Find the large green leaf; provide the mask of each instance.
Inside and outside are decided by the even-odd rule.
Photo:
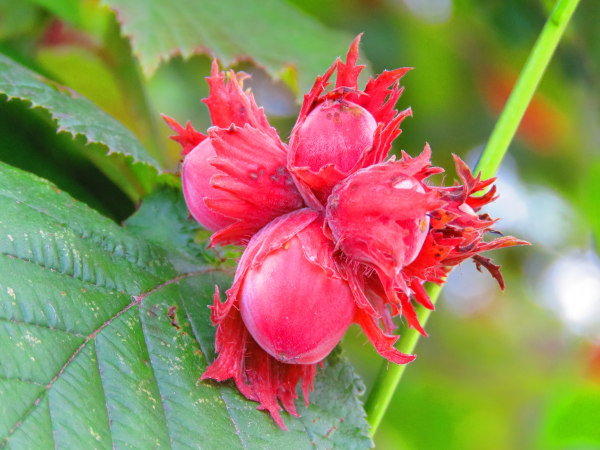
[[[256,410],[256,403],[245,400],[230,383],[201,382],[200,375],[214,356],[214,332],[206,305],[211,299],[215,283],[225,286],[230,280],[198,257],[198,250],[187,251],[195,230],[186,218],[186,209],[178,191],[159,191],[144,202],[140,210],[122,228],[38,177],[0,163],[0,356],[0,448],[152,448],[160,446],[206,448],[322,448],[326,447],[361,448],[371,446],[364,414],[357,396],[363,388],[359,379],[337,351],[319,372],[310,408],[299,407],[301,418],[283,417],[290,431],[282,431],[265,412]]]
[[[312,84],[316,75],[324,71],[333,61],[335,57],[346,53],[351,37],[342,33],[329,30],[309,16],[282,0],[265,0],[258,2],[239,0],[205,0],[200,2],[181,0],[102,0],[115,11],[122,25],[123,33],[131,38],[133,51],[139,58],[145,74],[150,77],[162,60],[167,60],[176,53],[186,57],[202,52],[216,57],[227,66],[238,60],[252,60],[258,65],[263,67],[273,76],[281,76],[285,69],[296,69],[300,94],[306,92]]]
[[[136,162],[142,162],[160,171],[160,165],[147,151],[133,134],[120,123],[105,113],[90,101],[71,90],[57,84],[26,68],[0,53],[0,94],[6,95],[10,99],[18,99],[32,103],[32,107],[38,107],[49,111],[58,126],[58,132],[67,132],[74,136],[83,135],[88,142],[102,145],[108,148],[108,154],[115,153],[130,157]]]
[[[6,163],[37,175],[51,181],[74,197],[113,219],[119,221],[123,220],[133,213],[135,204],[103,173],[86,157],[91,149],[83,149],[81,143],[73,139],[66,133],[57,133],[46,112],[31,110],[25,102],[17,101],[8,102],[0,100],[0,116],[4,118],[0,123],[0,160]],[[103,151],[98,147],[98,154]]]

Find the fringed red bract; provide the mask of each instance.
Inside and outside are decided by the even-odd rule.
[[[403,152],[399,160],[387,157],[393,141],[400,133],[400,123],[412,113],[409,107],[400,112],[394,108],[402,92],[399,81],[409,68],[386,71],[368,81],[364,90],[358,87],[358,77],[364,66],[357,65],[360,35],[351,44],[345,63],[338,58],[306,95],[288,146],[283,143],[250,92],[243,89],[244,74],[220,72],[215,60],[209,80],[210,94],[206,101],[213,125],[205,136],[188,123],[185,128],[165,116],[168,125],[178,134],[172,138],[182,145],[184,194],[192,216],[212,232],[211,245],[237,244],[246,246],[224,303],[216,289],[211,318],[216,327],[216,357],[201,379],[234,380],[241,393],[268,412],[283,429],[282,409],[295,416],[296,387],[300,381],[306,405],[318,367],[341,338],[351,321],[359,325],[378,353],[395,364],[406,364],[416,357],[397,351],[394,316],[404,317],[409,325],[425,335],[413,303],[434,309],[423,284],[427,282],[442,284],[452,267],[471,257],[478,268],[485,267],[503,288],[500,269],[480,252],[527,243],[510,236],[484,241],[496,221],[479,210],[495,198],[494,180],[480,180],[457,156],[454,163],[461,182],[449,187],[433,185],[427,178],[444,170],[432,166],[430,146],[414,158]],[[335,85],[329,90],[332,75],[336,75]]]

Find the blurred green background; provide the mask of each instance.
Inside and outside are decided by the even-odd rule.
[[[582,0],[498,174],[499,200],[486,211],[501,219],[497,230],[531,241],[533,247],[508,249],[491,255],[502,265],[507,287],[503,293],[489,275],[478,273],[469,262],[453,271],[428,326],[429,337],[420,340],[417,360],[409,367],[374,441],[378,448],[387,449],[587,449],[600,448],[600,263],[598,257],[600,226],[600,1]],[[348,41],[363,31],[362,56],[372,74],[402,66],[415,67],[402,81],[406,89],[397,107],[412,106],[414,117],[405,121],[394,148],[416,155],[428,141],[432,146],[434,164],[447,168],[447,184],[454,178],[450,154],[457,153],[473,167],[553,3],[549,1],[476,0],[296,0],[288,2],[305,17],[346,36]],[[130,128],[163,165],[175,171],[179,158],[177,145],[167,140],[170,131],[157,115],[162,111],[183,123],[189,119],[200,131],[210,126],[207,110],[199,101],[209,93],[203,78],[209,74],[209,56],[173,57],[146,80],[131,53],[130,43],[121,34],[113,12],[91,0],[0,0],[0,51],[84,95]],[[121,162],[104,157],[101,151],[86,149],[83,140],[56,133],[48,115],[0,96],[0,159],[43,176],[119,222],[128,216],[148,187],[127,191],[114,173]],[[253,74],[248,84],[285,141],[300,107],[293,73],[276,82],[249,60],[233,67]],[[351,328],[343,344],[369,390],[382,362],[357,328]],[[342,53],[323,41],[320,57],[329,62]]]

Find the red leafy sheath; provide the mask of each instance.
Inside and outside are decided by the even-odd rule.
[[[401,159],[386,158],[403,120],[411,114],[410,107],[400,112],[394,108],[402,92],[399,81],[409,68],[386,71],[368,81],[364,89],[359,89],[358,36],[350,46],[345,63],[338,58],[306,95],[287,149],[250,93],[243,90],[242,81],[248,75],[220,72],[215,61],[209,78],[210,94],[206,101],[213,125],[205,136],[188,123],[185,128],[164,115],[168,125],[178,133],[172,138],[182,145],[184,158],[183,183],[187,204],[196,219],[214,231],[210,244],[247,244],[225,302],[221,302],[217,288],[210,318],[217,328],[215,345],[218,356],[201,377],[221,381],[232,378],[243,395],[265,409],[283,429],[282,409],[295,416],[296,385],[301,381],[306,405],[318,365],[328,355],[352,321],[359,325],[378,353],[395,364],[406,364],[416,357],[397,351],[394,317],[404,317],[408,325],[425,334],[415,311],[414,302],[433,310],[424,282],[443,283],[451,268],[471,257],[478,269],[485,268],[504,287],[499,267],[480,252],[527,243],[510,236],[484,241],[484,235],[494,231],[495,220],[479,210],[495,198],[494,179],[481,180],[455,155],[455,165],[461,182],[449,187],[431,185],[427,178],[444,170],[432,166],[429,146],[415,159],[403,152]],[[336,85],[327,91],[334,72]]]
[[[316,364],[286,364],[278,361],[262,349],[249,334],[241,318],[239,311],[240,291],[248,271],[258,266],[272,253],[282,248],[294,237],[319,217],[315,211],[303,209],[274,220],[252,239],[240,260],[233,285],[227,292],[227,302],[221,303],[217,287],[211,318],[214,324],[218,326],[216,340],[217,359],[203,374],[202,379],[210,378],[220,381],[233,378],[241,392],[249,399],[260,402],[262,409],[268,410],[279,425],[285,428],[279,412],[281,408],[278,399],[290,414],[297,415],[293,402],[298,381],[302,377],[305,402],[308,404],[308,393],[312,388],[316,368]]]
[[[404,154],[400,161],[390,161],[360,170],[336,186],[327,203],[327,221],[331,234],[350,263],[364,266],[362,271],[354,269],[347,272],[354,278],[353,285],[365,286],[368,279],[373,279],[368,269],[374,270],[385,294],[379,296],[383,303],[389,305],[392,315],[404,315],[409,325],[425,335],[416,315],[411,298],[429,309],[434,309],[423,287],[425,280],[441,284],[452,266],[472,257],[478,267],[484,266],[504,288],[498,265],[477,254],[488,250],[527,243],[512,237],[502,237],[489,242],[482,242],[484,234],[491,231],[495,222],[486,215],[476,214],[480,207],[493,200],[494,189],[478,198],[476,193],[488,187],[494,180],[481,181],[473,176],[462,160],[455,156],[457,171],[464,184],[448,188],[425,185],[423,179],[442,170],[430,165],[430,150],[428,146],[417,159]],[[363,316],[367,313],[372,320],[386,317],[380,310],[362,307]],[[424,231],[417,226],[425,218],[430,222]],[[416,254],[412,245],[418,245]],[[361,298],[360,305],[367,303]]]
[[[364,91],[358,89],[357,79],[364,66],[357,66],[358,48],[361,34],[353,42],[348,52],[346,65],[338,58],[323,76],[317,77],[312,89],[305,97],[300,114],[290,138],[290,151],[288,159],[288,167],[307,205],[316,208],[323,207],[333,187],[347,176],[362,168],[383,161],[391,147],[391,143],[401,132],[399,127],[404,118],[412,114],[410,108],[398,113],[394,106],[403,91],[398,80],[411,68],[401,68],[390,72],[386,71],[375,79],[371,78]],[[337,102],[360,107],[370,114],[377,126],[368,145],[364,146],[360,155],[354,158],[349,170],[344,170],[335,164],[327,164],[317,169],[299,165],[298,148],[301,144],[304,131],[304,124],[325,102]],[[334,72],[338,72],[334,91],[324,93]],[[361,136],[361,127],[349,125],[347,132],[350,136]],[[339,150],[339,142],[331,142],[332,154]]]
[[[224,225],[211,236],[211,245],[246,244],[254,233],[278,216],[303,207],[303,200],[296,188],[287,169],[287,147],[281,141],[275,129],[270,126],[262,108],[257,106],[251,93],[243,91],[242,82],[248,76],[231,71],[227,73],[219,72],[217,64],[214,60],[209,80],[210,94],[204,101],[208,107],[212,121],[216,126],[209,129],[208,138],[217,156],[207,161],[218,170],[218,174],[198,173],[192,175],[200,178],[208,176],[210,185],[220,192],[216,195],[205,195],[206,188],[196,195],[185,196],[191,210],[203,210],[202,206],[195,207],[189,203],[200,200],[218,217],[228,218],[218,221]],[[193,129],[189,122],[185,129],[170,118],[163,116],[164,120],[180,135],[171,137],[183,146],[182,155],[186,155],[207,137]],[[210,214],[206,221],[196,217],[202,223],[215,223],[214,214]],[[195,194],[189,186],[186,193]],[[198,185],[209,184],[198,181]]]
[[[287,148],[280,141],[278,137],[274,137],[261,129],[246,124],[243,128],[232,125],[227,129],[213,128],[209,129],[209,136],[218,156],[209,162],[223,173],[211,178],[212,186],[230,194],[230,198],[205,199],[207,207],[226,216],[238,219],[233,224],[212,235],[210,245],[221,244],[246,243],[261,228],[277,217],[303,207],[303,201],[296,188],[286,167]]]
[[[203,141],[205,140],[207,136],[195,130],[190,121],[188,121],[185,128],[184,128],[172,118],[162,114],[162,117],[170,128],[178,134],[169,137],[183,146],[182,148],[181,156],[185,156],[193,149]]]

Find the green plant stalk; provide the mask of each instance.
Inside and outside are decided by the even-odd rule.
[[[575,10],[579,0],[557,0],[555,5],[536,42],[494,128],[474,173],[481,173],[483,180],[494,176],[516,132],[520,122],[550,61],[567,25]],[[389,365],[386,361],[382,366],[365,406],[368,420],[371,426],[371,436],[374,436],[405,370],[406,365]],[[401,339],[397,345],[398,350],[404,353],[413,353],[420,336],[416,330],[404,328]],[[435,306],[442,287],[429,283],[426,288],[432,302]],[[419,304],[415,310],[423,327],[432,312]]]
[[[379,371],[370,394],[365,404],[365,408],[367,415],[367,419],[371,426],[371,436],[373,436],[383,418],[395,391],[408,364],[397,365],[384,361]],[[400,333],[402,337],[399,341],[396,347],[403,353],[412,354],[418,341],[420,334],[414,329],[409,329],[402,325]],[[441,291],[441,286],[430,283],[425,287],[430,299],[434,306]],[[425,308],[419,304],[415,308],[420,323],[424,328],[432,311]]]
[[[558,0],[536,42],[492,132],[475,172],[481,172],[482,178],[489,178],[494,176],[502,161],[541,79],[564,32],[580,0]]]

